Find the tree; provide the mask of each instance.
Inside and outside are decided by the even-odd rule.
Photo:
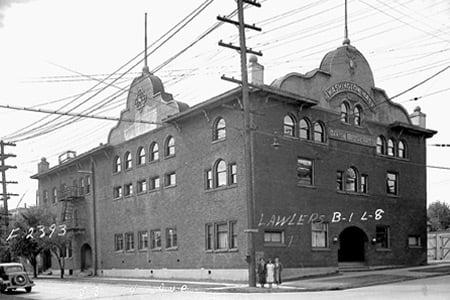
[[[27,258],[33,267],[34,278],[37,278],[37,256],[44,250],[49,250],[55,257],[59,265],[62,279],[64,277],[65,257],[65,247],[69,240],[65,229],[65,225],[56,225],[56,216],[49,211],[41,207],[32,207],[18,215],[14,223],[13,228],[8,238],[10,251],[16,256]]]
[[[38,207],[31,207],[17,216],[14,222],[11,230],[6,241],[9,243],[9,249],[13,256],[26,258],[29,261],[33,268],[33,275],[36,279],[38,274],[37,269],[37,257],[43,249],[43,244],[37,239],[28,237],[28,235],[30,228],[35,228],[42,223],[41,220],[46,211]]]
[[[450,208],[448,204],[444,202],[439,201],[435,201],[429,205],[427,212],[428,218],[431,224],[432,230],[441,230],[446,229],[450,227]]]

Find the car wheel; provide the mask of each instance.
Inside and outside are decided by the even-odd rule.
[[[28,293],[30,293],[32,289],[32,287],[25,287],[25,291]]]

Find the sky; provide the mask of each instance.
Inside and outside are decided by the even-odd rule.
[[[0,0],[0,104],[47,109],[80,112],[97,108],[91,113],[104,116],[119,117],[121,110],[125,108],[126,90],[135,76],[141,72],[144,44],[144,13],[148,12],[148,39],[150,45],[191,12],[206,0],[163,1],[145,0]],[[450,65],[450,0],[348,0],[348,25],[350,42],[366,57],[373,71],[376,86],[385,90],[390,97],[408,89]],[[259,62],[265,66],[265,83],[270,84],[274,80],[290,72],[305,73],[318,67],[324,54],[342,45],[344,35],[344,0],[261,0],[262,8],[250,7],[245,10],[245,20],[262,28],[262,32],[247,31],[247,46],[264,53]],[[202,39],[198,38],[216,23],[217,15],[228,15],[237,7],[234,0],[217,0],[212,2],[185,27],[158,49],[153,45],[149,50],[148,65],[163,80],[166,92],[172,93],[175,99],[193,105],[236,86],[219,78],[223,75],[240,77],[239,53],[216,45],[220,41],[238,43],[237,27],[227,24],[220,26]],[[57,117],[38,113],[0,109],[0,138],[9,141],[17,141],[17,147],[7,147],[8,152],[17,154],[17,158],[8,158],[7,163],[19,168],[7,170],[7,179],[20,182],[8,187],[8,192],[20,194],[9,201],[9,208],[35,204],[37,181],[28,178],[37,172],[37,163],[45,156],[52,167],[58,163],[58,155],[70,149],[80,154],[106,141],[109,130],[115,126],[115,122],[83,119],[63,127],[68,117]],[[427,116],[427,128],[439,131],[427,144],[427,166],[427,184],[428,203],[438,200],[449,203],[450,169],[450,147],[436,147],[431,144],[450,144],[450,130],[447,125],[450,91],[450,68],[395,100],[411,113],[418,105]],[[168,64],[162,64],[195,41],[196,43]],[[62,127],[44,134],[55,127]]]

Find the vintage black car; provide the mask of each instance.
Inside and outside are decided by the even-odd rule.
[[[15,290],[19,288],[24,288],[27,293],[31,292],[32,288],[35,284],[33,282],[29,277],[22,264],[18,263],[0,263],[0,293],[3,293],[5,291],[11,291]]]

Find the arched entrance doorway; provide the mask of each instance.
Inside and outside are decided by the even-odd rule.
[[[338,262],[365,262],[365,247],[368,240],[366,235],[363,230],[355,226],[350,226],[352,227],[348,227],[341,232],[339,236],[339,241],[340,247],[338,251]]]
[[[81,248],[81,267],[80,265],[81,271],[82,271],[86,270],[92,267],[92,250],[89,244],[83,244],[83,246]]]

